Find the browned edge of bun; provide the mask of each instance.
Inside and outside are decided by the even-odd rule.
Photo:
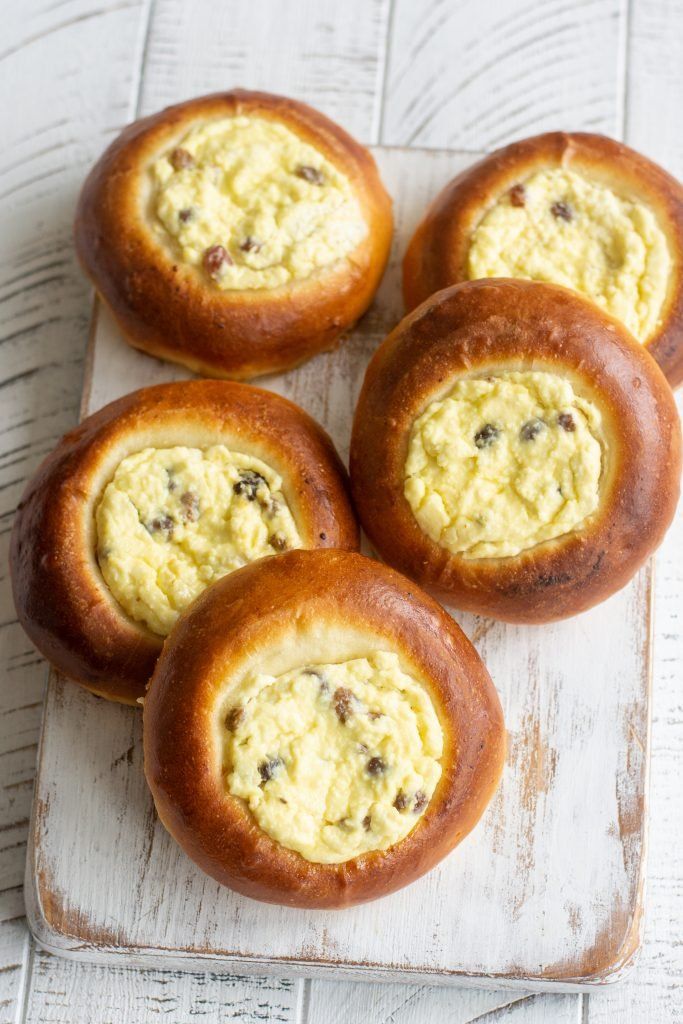
[[[95,555],[94,510],[99,497],[122,458],[150,444],[163,447],[197,441],[258,446],[283,477],[283,485],[305,545],[357,549],[360,535],[349,498],[346,472],[329,437],[309,415],[288,400],[269,392],[241,383],[195,380],[158,385],[128,394],[99,410],[62,438],[31,479],[18,506],[11,539],[10,560],[14,598],[19,620],[36,647],[61,672],[99,695],[133,705],[144,692],[163,644],[162,638],[128,617],[104,583]]]
[[[143,723],[145,771],[162,822],[191,858],[216,880],[251,898],[301,907],[341,908],[383,896],[420,877],[452,850],[476,824],[499,782],[505,754],[505,735],[502,712],[496,691],[479,656],[453,619],[434,601],[394,571],[359,554],[336,551],[295,551],[254,562],[217,582],[181,617],[166,643],[145,698]],[[340,864],[314,863],[278,843],[259,827],[245,803],[226,790],[216,712],[231,672],[233,680],[248,665],[257,665],[264,651],[286,641],[339,623],[357,625],[390,648],[426,682],[444,731],[443,772],[428,807],[409,836],[385,851],[374,851]]]
[[[189,100],[129,125],[109,147],[88,175],[78,202],[75,224],[75,243],[80,262],[131,344],[158,357],[182,363],[195,371],[214,376],[242,379],[289,369],[320,351],[332,348],[340,335],[354,324],[370,304],[386,266],[392,235],[391,202],[369,151],[323,114],[300,102],[273,95],[237,89]],[[163,246],[146,226],[140,195],[148,165],[179,141],[192,124],[208,119],[251,114],[280,122],[316,148],[349,179],[368,226],[368,234],[348,256],[306,278],[275,289],[219,290],[199,269],[183,262],[174,252],[173,245]]]
[[[432,202],[410,241],[404,260],[403,275],[405,307],[410,311],[438,290],[468,279],[467,262],[471,237],[482,217],[513,184],[545,167],[560,167],[582,173],[621,194],[644,203],[652,209],[667,239],[672,261],[669,285],[659,325],[645,344],[664,372],[672,387],[678,387],[683,381],[683,186],[660,166],[621,143],[599,134],[552,132],[515,142],[498,150],[464,171],[448,184]]]
[[[671,389],[656,363],[623,326],[576,293],[560,287],[519,280],[486,279],[452,286],[432,296],[399,324],[377,350],[368,368],[356,410],[351,443],[350,467],[353,496],[363,527],[383,559],[457,607],[514,622],[545,622],[574,615],[601,601],[625,585],[662,540],[676,510],[681,466],[681,429]],[[507,369],[546,370],[568,376],[576,391],[599,405],[608,442],[608,457],[600,504],[584,527],[510,557],[468,559],[437,544],[422,531],[404,494],[404,468],[412,423],[434,399],[447,394],[458,377],[498,372]]]

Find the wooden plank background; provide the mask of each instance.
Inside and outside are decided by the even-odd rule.
[[[492,1021],[653,1024],[683,1020],[683,856],[680,842],[683,711],[680,695],[683,522],[679,518],[658,558],[650,854],[645,947],[641,962],[626,982],[598,996],[538,996],[511,1000],[510,994],[440,991],[423,986],[373,986],[175,975],[171,972],[95,968],[57,960],[33,949],[23,919],[21,880],[45,670],[16,623],[7,580],[6,551],[13,512],[24,481],[58,436],[76,420],[90,300],[88,288],[74,265],[69,226],[78,185],[91,161],[128,119],[194,93],[235,84],[281,91],[313,102],[367,142],[480,149],[548,127],[598,130],[625,139],[683,177],[680,112],[683,107],[683,6],[679,0],[501,0],[485,3],[480,0],[225,0],[219,3],[202,0],[14,0],[6,4],[0,56],[4,135],[0,171],[3,229],[0,244],[0,428],[3,434],[0,467],[0,655],[5,666],[0,691],[0,1021],[72,1024],[206,1020],[280,1021],[340,1024]]]

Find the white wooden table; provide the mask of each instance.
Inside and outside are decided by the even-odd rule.
[[[34,948],[24,923],[22,889],[25,849],[45,668],[16,623],[7,576],[7,549],[13,511],[26,478],[55,441],[76,420],[90,303],[89,290],[75,266],[69,237],[75,194],[88,165],[127,120],[187,96],[233,85],[262,88],[307,99],[341,122],[364,142],[477,150],[549,128],[590,129],[623,138],[683,178],[683,2],[675,0],[268,0],[5,0],[0,48],[2,230],[0,236],[0,654],[4,667],[0,687],[0,1024],[148,1024],[163,1017],[172,1022],[278,1021],[302,1024],[459,1024],[478,1021],[656,1024],[683,1020],[683,851],[679,837],[683,808],[683,701],[680,680],[683,661],[683,516],[678,519],[657,559],[657,577],[651,820],[645,947],[639,964],[626,981],[595,996],[538,996],[407,986],[276,980],[92,967],[51,957]]]

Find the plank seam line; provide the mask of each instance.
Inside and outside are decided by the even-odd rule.
[[[581,994],[581,1024],[589,1024],[590,1014],[590,998],[588,994]]]
[[[621,17],[623,27],[622,32],[622,41],[620,49],[620,65],[619,69],[621,82],[618,94],[621,99],[621,106],[618,129],[620,141],[627,141],[628,127],[629,92],[631,40],[632,14],[631,7],[631,0],[622,0],[623,3]]]
[[[15,1019],[18,1024],[26,1024],[30,989],[33,978],[33,974],[35,951],[34,941],[30,933],[27,928],[27,933],[26,952],[24,960],[24,972],[22,978],[21,986]]]
[[[139,68],[137,81],[134,85],[134,116],[136,119],[140,117],[144,77],[148,57],[151,38],[151,32],[156,0],[148,0],[147,5],[147,13],[142,40],[142,50],[139,62]]]
[[[302,979],[297,1008],[297,1019],[300,1024],[309,1024],[311,993],[311,978]]]
[[[383,141],[385,129],[385,116],[387,105],[387,92],[393,33],[394,18],[396,7],[396,0],[388,0],[389,5],[386,29],[384,52],[384,62],[381,79],[381,88],[379,92],[380,103],[378,132],[377,135],[377,144],[381,145]]]

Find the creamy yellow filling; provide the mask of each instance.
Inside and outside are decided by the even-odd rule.
[[[604,446],[600,412],[594,404],[576,394],[569,380],[553,373],[530,372],[504,372],[484,378],[466,378],[457,382],[446,398],[431,403],[412,425],[405,469],[404,492],[419,525],[430,538],[453,553],[472,558],[512,556],[536,544],[575,531],[598,508]]]
[[[232,694],[225,712],[224,771],[229,792],[245,800],[260,827],[277,842],[316,863],[340,863],[373,850],[384,850],[403,839],[413,829],[430,801],[440,776],[444,735],[432,702],[424,687],[401,669],[397,655],[377,651],[370,656],[332,664],[312,665],[277,676],[252,675]]]
[[[282,481],[274,470],[256,458],[217,445],[204,449],[181,447],[163,449],[147,448],[123,459],[103,493],[96,510],[97,557],[106,584],[127,614],[163,637],[169,633],[179,614],[212,582],[252,560],[302,544],[294,519],[282,492]]]
[[[367,234],[367,226],[349,180],[319,151],[278,122],[262,118],[240,116],[209,121],[191,130],[174,149],[152,164],[153,191],[152,204],[160,226],[173,238],[184,261],[201,267],[220,289],[267,289],[305,278],[350,254]]]
[[[645,342],[659,326],[671,264],[667,240],[650,207],[621,197],[608,188],[569,170],[554,169],[540,171],[511,188],[484,216],[472,236],[468,259],[468,278],[505,277],[524,278],[559,284],[578,291],[623,322],[635,337]]]

